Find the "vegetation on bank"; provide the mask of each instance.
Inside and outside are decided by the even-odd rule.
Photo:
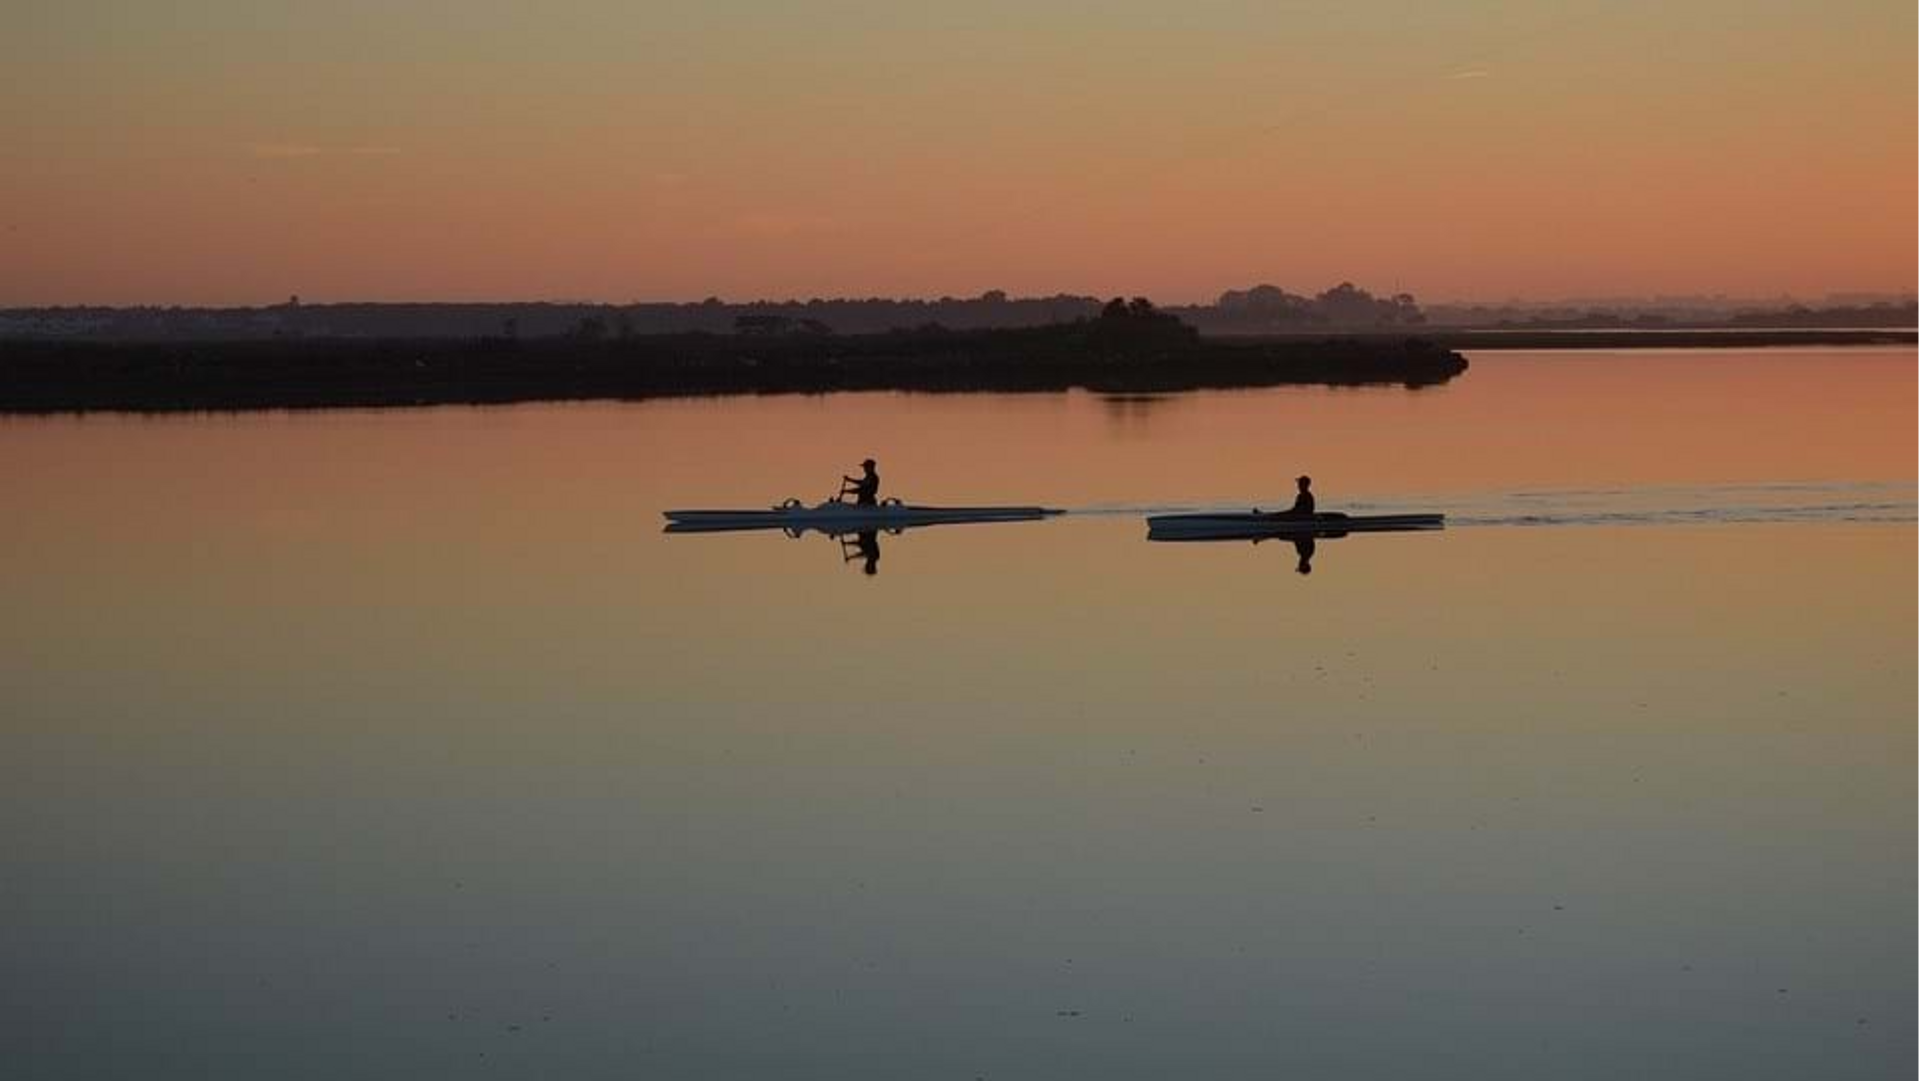
[[[1421,339],[1437,347],[1450,350],[1527,350],[1689,348],[1763,348],[1787,346],[1837,346],[1914,345],[1920,341],[1920,332],[1910,329],[1759,328],[1531,328],[1493,329],[1430,328],[1422,332]],[[1312,340],[1319,335],[1279,332],[1227,340],[1281,342]],[[1361,331],[1348,334],[1362,341],[1398,340],[1404,335]]]
[[[1379,337],[1243,341],[1204,339],[1180,320],[1137,299],[1111,302],[1094,318],[1050,326],[989,330],[952,330],[936,325],[872,335],[838,335],[813,331],[614,336],[591,326],[570,337],[539,339],[287,339],[252,341],[130,343],[37,341],[0,342],[0,411],[33,412],[96,410],[145,411],[439,404],[888,389],[924,391],[1055,391],[1079,387],[1102,392],[1148,392],[1293,384],[1425,386],[1446,381],[1467,369],[1465,357],[1420,339]]]
[[[1067,294],[1015,298],[998,289],[973,297],[905,298],[825,298],[728,302],[716,297],[693,303],[651,302],[624,304],[531,302],[369,303],[303,303],[297,295],[278,305],[233,308],[111,307],[0,308],[0,338],[46,338],[130,341],[204,341],[296,337],[327,338],[472,338],[491,336],[525,339],[587,335],[615,338],[805,326],[821,333],[874,334],[932,323],[955,329],[995,329],[1052,325],[1099,317],[1105,304],[1099,297]],[[1268,285],[1222,294],[1217,304],[1161,307],[1206,334],[1275,329],[1315,329],[1326,332],[1416,325],[1422,320],[1412,296],[1380,298],[1345,281],[1314,296],[1297,296]]]

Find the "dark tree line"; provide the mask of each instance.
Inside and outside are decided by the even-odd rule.
[[[729,303],[713,297],[694,303],[588,304],[553,303],[343,304],[288,303],[255,308],[77,307],[0,310],[0,338],[154,341],[265,340],[279,338],[500,338],[520,340],[562,337],[596,342],[645,335],[692,333],[764,335],[877,333],[936,325],[954,330],[1010,328],[1068,324],[1101,318],[1107,305],[1099,297],[1067,294],[1020,298],[993,289],[974,297],[922,299],[856,298]],[[1160,310],[1204,331],[1234,332],[1417,325],[1422,320],[1411,296],[1379,298],[1347,282],[1308,298],[1270,286],[1227,292],[1213,305],[1170,306]]]

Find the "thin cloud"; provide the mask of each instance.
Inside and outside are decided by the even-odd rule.
[[[1469,69],[1450,74],[1447,78],[1452,80],[1477,79],[1490,77],[1491,72],[1481,69]]]

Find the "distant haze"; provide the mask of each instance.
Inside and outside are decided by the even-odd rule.
[[[0,45],[0,304],[257,304],[301,296],[384,300],[573,299],[615,301],[733,297],[1145,294],[1167,303],[1212,300],[1224,283],[1363,281],[1386,293],[1487,298],[1685,294],[1768,296],[1911,291],[1916,275],[1915,7],[1905,0],[1498,3],[1010,3],[560,2],[541,4],[81,0],[14,11]]]

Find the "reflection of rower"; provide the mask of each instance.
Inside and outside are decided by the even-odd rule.
[[[843,553],[843,562],[851,562],[857,559],[864,559],[863,573],[870,576],[877,574],[877,565],[880,558],[880,551],[876,530],[862,530],[851,540],[844,535],[838,537]]]
[[[1316,540],[1313,533],[1305,532],[1289,537],[1297,557],[1296,573],[1309,576],[1312,572],[1311,562],[1316,552]],[[1252,538],[1255,546],[1270,538],[1265,536]],[[1344,533],[1333,532],[1322,535],[1337,537],[1346,535]]]
[[[1296,572],[1301,575],[1308,575],[1312,573],[1311,561],[1315,553],[1315,539],[1310,535],[1293,538],[1293,543],[1298,560],[1296,568]]]
[[[857,505],[866,506],[877,506],[880,480],[874,459],[868,458],[861,463],[863,471],[862,477],[843,476],[843,483],[837,499],[853,493]]]

